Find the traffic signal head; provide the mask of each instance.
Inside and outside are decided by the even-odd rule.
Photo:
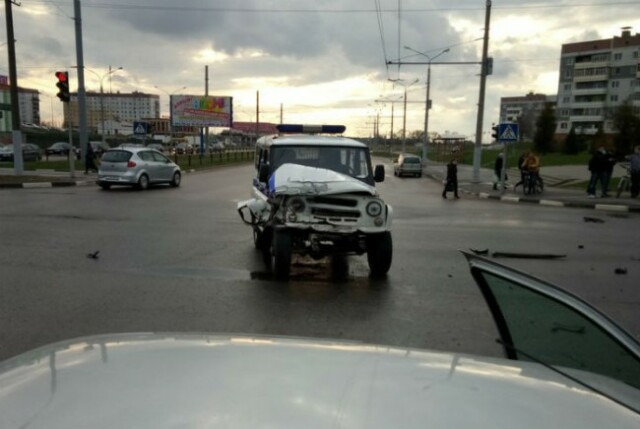
[[[498,125],[494,125],[493,127],[492,125],[492,133],[491,135],[493,139],[497,141],[498,139],[498,133],[499,127]]]
[[[58,80],[56,85],[59,90],[57,96],[61,101],[65,102],[69,102],[70,100],[69,85],[68,72],[64,71],[57,71],[55,74]]]

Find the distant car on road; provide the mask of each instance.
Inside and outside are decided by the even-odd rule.
[[[71,145],[66,142],[56,142],[44,150],[47,156],[55,155],[59,155],[66,156],[68,155],[71,149]],[[79,157],[79,151],[77,148],[73,148],[74,152]]]
[[[225,148],[224,144],[221,142],[217,142],[215,143],[210,143],[208,148],[210,152],[218,152],[224,150]]]
[[[166,183],[177,188],[181,182],[181,168],[164,155],[153,149],[145,148],[119,148],[106,151],[102,157],[98,173],[98,185],[103,189],[107,190],[113,185],[135,186],[143,190],[154,184]]]
[[[96,155],[96,156],[100,157],[104,154],[103,153],[111,149],[111,148],[107,143],[98,141],[91,141],[90,143],[92,147],[93,151]]]
[[[400,154],[394,163],[394,175],[399,177],[403,175],[413,175],[418,177],[422,177],[422,162],[420,157],[416,155],[408,154]]]
[[[37,145],[28,143],[22,143],[21,147],[23,155],[23,161],[27,162],[32,161],[38,161],[42,159],[42,156],[40,148]],[[12,143],[1,148],[0,149],[0,161],[14,161],[14,147]]]

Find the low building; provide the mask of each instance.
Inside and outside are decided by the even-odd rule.
[[[40,108],[39,91],[34,89],[18,87],[20,122],[25,123],[39,125],[41,121],[40,114]],[[11,103],[10,90],[7,79],[0,79],[0,104],[3,106],[0,110],[0,132],[8,132],[12,131]]]
[[[523,96],[519,96],[501,97],[499,122],[514,122],[519,124],[520,138],[524,140],[532,140],[535,132],[535,124],[541,112],[547,103],[551,103],[555,105],[557,97],[554,95],[549,95],[531,92]]]

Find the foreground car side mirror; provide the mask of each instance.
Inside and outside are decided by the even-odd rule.
[[[258,178],[260,182],[266,183],[268,181],[269,171],[269,165],[267,164],[263,164],[260,166]]]
[[[383,182],[385,177],[385,169],[384,165],[376,165],[374,172],[374,181],[377,182]]]

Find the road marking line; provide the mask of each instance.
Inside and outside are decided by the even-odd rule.
[[[630,207],[621,205],[604,204],[596,204],[595,207],[596,210],[608,210],[613,211],[628,212]]]
[[[33,183],[23,183],[23,188],[51,188],[52,186],[53,185],[49,182],[35,182]]]
[[[548,200],[543,199],[539,201],[540,206],[541,205],[547,206],[564,207],[565,204],[562,201]]]
[[[502,201],[513,202],[519,202],[520,200],[520,198],[519,197],[507,196],[504,196],[500,197],[501,202]]]

